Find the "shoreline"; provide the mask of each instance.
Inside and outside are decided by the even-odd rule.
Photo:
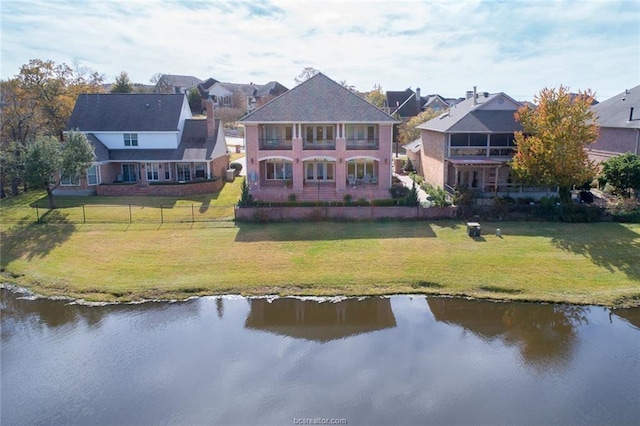
[[[269,299],[292,298],[302,300],[314,300],[320,303],[325,302],[333,303],[348,299],[385,298],[400,296],[451,298],[502,303],[547,304],[602,307],[609,309],[627,309],[640,308],[640,299],[635,298],[627,299],[623,303],[612,304],[584,301],[552,300],[528,298],[492,297],[488,296],[485,297],[463,293],[429,292],[405,292],[384,294],[352,295],[339,294],[327,295],[295,294],[263,294],[255,293],[247,294],[237,293],[185,295],[181,298],[142,298],[105,301],[93,301],[68,295],[58,294],[47,295],[35,292],[31,288],[6,281],[0,282],[0,288],[15,294],[20,294],[30,300],[44,299],[54,301],[65,301],[71,304],[93,307],[116,305],[135,305],[149,303],[180,303],[202,298],[218,298]]]

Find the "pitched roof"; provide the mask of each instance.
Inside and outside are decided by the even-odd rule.
[[[418,115],[420,112],[417,107],[416,102],[416,95],[414,91],[409,88],[404,91],[386,91],[386,102],[388,107],[392,113],[396,113],[401,117],[412,117]],[[421,106],[423,105],[423,101],[421,98]]]
[[[272,95],[277,96],[287,91],[288,89],[277,81],[271,81],[264,85],[258,86],[259,88],[256,95],[259,97]]]
[[[522,130],[521,124],[515,120],[514,114],[517,108],[521,104],[511,98],[503,93],[489,94],[487,97],[479,96],[475,105],[472,98],[466,100],[450,108],[448,112],[441,115],[418,126],[417,128],[441,132],[455,133],[460,132],[480,132],[509,133]],[[513,108],[505,109],[486,109],[485,106],[494,101],[498,101],[502,98],[513,103]]]
[[[639,85],[614,96],[591,107],[591,108],[597,115],[597,124],[602,127],[627,128],[631,128],[636,129],[640,128],[640,85]],[[630,118],[631,108],[634,108],[633,117]]]
[[[111,131],[177,131],[183,102],[186,102],[184,94],[141,94],[128,93],[124,94],[82,94],[78,96],[73,112],[66,128],[68,130],[76,129],[86,132]]]
[[[309,79],[262,106],[240,120],[242,122],[357,122],[361,123],[370,122],[396,122],[395,119],[373,105],[329,78],[322,73],[318,73]]]
[[[160,77],[163,81],[171,86],[178,87],[187,87],[192,88],[203,82],[198,78],[193,76],[177,75],[164,74]]]
[[[207,137],[207,128],[206,119],[186,119],[180,145],[175,149],[115,149],[109,150],[94,134],[89,134],[88,138],[94,147],[98,162],[109,161],[141,161],[158,162],[181,161],[203,161],[212,159],[212,155],[218,138],[218,133],[220,130],[220,120],[215,119],[215,134],[211,137]]]

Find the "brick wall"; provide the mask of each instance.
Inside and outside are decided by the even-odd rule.
[[[182,196],[202,194],[217,192],[221,190],[224,184],[224,179],[219,179],[215,181],[211,181],[170,185],[147,185],[145,195],[154,196]],[[140,195],[137,191],[138,185],[134,184],[116,184],[112,185],[97,185],[97,196],[127,196]]]
[[[235,208],[235,219],[239,221],[253,221],[257,219],[271,221],[296,220],[338,219],[351,220],[366,220],[390,218],[395,219],[424,219],[455,218],[457,214],[457,207],[432,207],[428,208],[418,207],[386,207],[370,206],[348,207],[321,207],[251,207]]]

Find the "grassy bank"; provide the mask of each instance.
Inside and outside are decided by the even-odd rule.
[[[59,209],[60,222],[46,224],[1,222],[1,264],[5,280],[45,295],[62,295],[97,301],[124,301],[155,298],[180,299],[196,295],[239,293],[247,295],[370,295],[414,293],[473,296],[478,298],[635,306],[640,306],[640,225],[612,223],[579,224],[525,222],[483,223],[483,238],[469,238],[462,221],[415,222],[238,224],[231,222],[86,224],[65,222],[65,209]],[[20,204],[15,200],[1,205],[0,215],[8,214]],[[228,196],[222,193],[197,205],[199,211],[205,202],[211,206]],[[224,191],[237,191],[233,185],[228,185]],[[501,237],[495,235],[496,227],[501,228]],[[73,200],[66,199],[72,209]]]

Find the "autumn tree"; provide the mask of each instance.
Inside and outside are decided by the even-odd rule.
[[[524,131],[515,133],[516,153],[511,163],[512,170],[518,180],[531,184],[558,187],[561,202],[571,202],[571,190],[574,186],[583,184],[592,180],[596,173],[595,165],[590,161],[584,148],[595,141],[598,135],[594,114],[590,107],[594,97],[590,90],[573,95],[569,91],[567,87],[561,86],[557,89],[544,88],[534,99],[537,108],[523,106],[515,113],[515,117],[522,125]]]
[[[49,60],[34,59],[21,67],[19,73],[12,78],[0,82],[1,115],[0,149],[4,158],[10,155],[17,157],[7,161],[20,165],[22,153],[28,140],[33,140],[40,136],[49,135],[60,138],[73,110],[77,98],[80,93],[98,93],[103,91],[102,86],[103,77],[98,73],[75,62],[75,69],[63,63],[57,64]],[[11,179],[11,188],[14,195],[18,192],[19,177],[14,174]]]
[[[134,85],[130,79],[127,72],[122,71],[116,78],[111,90],[112,93],[130,93],[133,91]]]
[[[26,181],[33,187],[46,190],[51,209],[56,208],[53,192],[60,184],[63,178],[78,179],[84,173],[94,160],[95,156],[93,148],[85,135],[77,132],[70,132],[63,141],[51,136],[41,136],[27,143],[25,151],[23,167]]]
[[[406,144],[412,142],[420,137],[420,130],[416,127],[442,114],[444,111],[436,111],[430,108],[429,108],[412,118],[405,123],[400,124],[399,129],[399,143]]]
[[[633,196],[633,192],[640,190],[640,156],[629,152],[610,158],[603,162],[601,172],[598,178],[601,185],[609,184],[615,188],[615,193],[624,198],[629,198]]]
[[[382,89],[381,85],[376,85],[372,91],[367,94],[366,99],[371,103],[377,107],[380,108],[384,107],[385,99],[386,101],[386,96]]]

